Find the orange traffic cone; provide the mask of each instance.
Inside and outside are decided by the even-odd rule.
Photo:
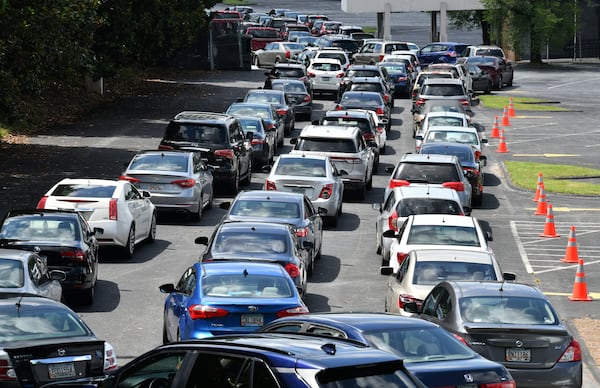
[[[506,143],[505,144],[504,130],[502,130],[499,144],[498,145],[498,149],[497,147],[496,152],[501,153],[507,153],[508,151]]]
[[[535,215],[546,215],[547,213],[547,208],[545,191],[543,187],[540,190],[540,197],[538,203],[537,208],[534,214]]]
[[[571,226],[566,249],[565,256],[561,260],[561,262],[568,263],[579,263],[578,250],[576,241],[575,230],[575,226]]]
[[[499,138],[500,136],[500,134],[498,124],[498,116],[495,116],[495,118],[492,130],[490,137],[493,138]]]
[[[507,107],[504,107],[502,121],[501,125],[504,126],[510,126],[509,118],[508,115],[507,111]]]
[[[584,263],[582,259],[579,259],[577,269],[576,275],[574,283],[572,295],[568,298],[572,301],[592,301],[592,298],[588,294],[587,287],[585,281],[585,276],[583,268]]]
[[[513,103],[513,99],[511,96],[509,99],[508,112],[507,112],[509,117],[514,117],[516,116]]]
[[[554,238],[561,237],[556,232],[554,220],[553,209],[552,204],[548,204],[547,209],[547,213],[546,220],[543,233],[539,235],[541,237]]]
[[[533,201],[535,202],[539,201],[540,191],[540,189],[544,187],[543,178],[541,171],[538,175],[538,179],[537,183],[535,197],[534,195]]]

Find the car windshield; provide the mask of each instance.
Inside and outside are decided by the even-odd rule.
[[[188,154],[170,154],[158,153],[156,154],[141,154],[136,156],[132,161],[128,169],[131,170],[151,170],[160,171],[183,172],[188,172]]]
[[[351,153],[357,153],[358,151],[353,139],[350,139],[316,138],[300,138],[296,146],[295,150],[310,151],[328,152]]]
[[[235,201],[230,211],[230,215],[237,216],[265,217],[274,218],[300,218],[300,208],[297,202],[291,202],[256,199],[241,199]]]
[[[23,265],[20,260],[2,259],[0,257],[0,288],[20,288],[24,286],[24,270]]]
[[[251,234],[247,233],[241,233],[237,230],[233,231],[223,231],[218,234],[214,242],[212,249],[213,255],[224,254],[240,254],[246,256],[249,254],[253,255],[270,254],[281,254],[289,251],[287,240],[283,235],[270,233],[267,232],[263,233],[255,231]]]
[[[0,232],[0,238],[6,239],[44,241],[71,241],[80,239],[80,232],[74,221],[64,218],[58,218],[50,216],[45,216],[42,218],[38,216],[19,216],[6,219]]]
[[[236,105],[231,105],[229,109],[227,110],[227,114],[235,116],[252,116],[259,117],[265,119],[272,119],[271,110],[269,106],[262,107],[258,106]]]
[[[179,141],[210,144],[223,144],[225,141],[226,128],[222,125],[216,124],[208,124],[180,123],[172,122],[168,127],[165,137],[169,140],[174,141]]]
[[[46,339],[85,336],[90,336],[89,332],[73,314],[63,311],[46,309],[41,306],[37,306],[29,308],[17,308],[13,305],[6,305],[0,313],[0,343],[4,344],[19,341],[36,341]]]
[[[306,177],[326,177],[326,169],[325,160],[321,159],[295,158],[279,158],[274,174],[279,175],[299,176]]]
[[[419,285],[435,285],[442,281],[449,280],[473,280],[477,281],[482,280],[493,281],[497,280],[493,266],[490,264],[463,262],[461,261],[421,261],[416,263],[413,276],[412,283]]]
[[[554,310],[548,302],[542,299],[502,295],[500,292],[498,296],[465,297],[460,299],[459,304],[462,317],[466,322],[481,323],[528,325],[556,325],[559,323],[558,318]]]
[[[403,358],[405,363],[414,363],[438,361],[451,360],[461,360],[470,359],[476,357],[474,352],[453,338],[441,328],[437,327],[410,327],[406,328],[390,328],[380,329],[376,331],[368,331],[363,333],[366,339],[376,347],[396,354]]]
[[[503,53],[501,49],[487,48],[485,49],[477,49],[476,51],[476,55],[479,56],[491,56],[503,58],[504,57]]]
[[[459,215],[463,214],[462,209],[460,204],[453,200],[437,198],[405,198],[398,203],[396,209],[400,217],[408,217],[409,215],[422,214],[446,214]]]
[[[478,137],[475,133],[460,131],[438,131],[432,128],[428,133],[426,139],[427,142],[449,142],[466,144],[475,145],[479,145]]]
[[[202,292],[203,296],[213,297],[230,298],[250,297],[255,298],[279,298],[292,297],[293,293],[289,284],[284,278],[265,275],[261,275],[245,272],[238,274],[218,274],[206,276],[202,280]]]
[[[472,227],[466,227],[450,225],[412,225],[407,236],[407,244],[447,245],[451,245],[475,247],[479,247],[480,243],[476,229]]]
[[[454,164],[447,164],[441,163],[437,164],[431,163],[401,163],[400,167],[397,170],[394,179],[402,180],[406,180],[410,182],[419,182],[435,184],[441,184],[445,182],[458,182],[462,181]]]

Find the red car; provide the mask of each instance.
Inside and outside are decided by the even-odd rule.
[[[492,79],[492,85],[494,89],[501,89],[503,85],[512,86],[514,77],[512,64],[505,59],[492,56],[476,56],[472,57],[468,57],[465,62],[467,64],[473,64],[478,66],[485,73]]]
[[[246,35],[250,35],[252,37],[251,42],[251,50],[254,51],[264,48],[267,44],[272,42],[281,41],[282,39],[280,32],[277,29],[268,27],[249,27],[246,31]]]

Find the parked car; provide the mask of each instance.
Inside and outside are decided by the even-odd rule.
[[[0,248],[0,297],[4,298],[8,296],[31,295],[39,296],[49,298],[58,301],[62,301],[62,287],[60,283],[66,279],[66,272],[58,270],[50,270],[47,265],[47,258],[41,256],[35,252],[30,252],[21,250],[13,249]],[[4,245],[5,236],[4,231],[0,230],[0,247]]]
[[[267,129],[268,127],[264,119],[259,117],[245,116],[238,116],[245,137],[248,133],[252,133],[252,138],[251,142],[253,151],[253,161],[252,163],[255,168],[260,168],[272,164],[276,147],[276,129],[274,128]]]
[[[265,261],[279,263],[290,275],[303,298],[306,296],[308,264],[310,259],[309,254],[313,246],[308,242],[301,244],[293,227],[289,225],[265,222],[236,221],[234,222],[221,222],[215,229],[210,238],[202,236],[195,239],[196,244],[205,245],[206,249],[200,256],[200,262],[228,260],[241,261],[247,260],[254,261]]]
[[[381,267],[381,275],[389,275],[385,298],[385,311],[405,315],[414,315],[404,311],[404,305],[411,302],[416,303],[417,307],[421,307],[424,299],[439,282],[447,280],[466,281],[514,281],[517,277],[512,273],[503,273],[499,264],[495,257],[488,252],[469,251],[458,249],[420,249],[410,251],[400,266],[397,272],[393,272],[392,267]]]
[[[117,370],[103,377],[94,379],[89,378],[54,384],[45,388],[65,386],[73,388],[96,386],[107,388],[139,386],[144,387],[184,387],[188,388],[209,387],[251,387],[272,388],[276,387],[307,388],[346,386],[387,386],[409,388],[426,388],[423,384],[406,369],[401,358],[383,350],[366,348],[356,342],[328,337],[322,338],[290,334],[264,333],[219,336],[206,339],[163,345],[139,356]]]
[[[425,102],[432,99],[453,100],[458,100],[466,108],[471,106],[471,100],[470,96],[464,87],[463,82],[459,79],[428,78],[424,82],[418,93],[415,103],[415,107],[413,113],[419,113]]]
[[[492,56],[475,56],[466,58],[465,63],[467,65],[473,64],[477,66],[490,77],[494,89],[500,89],[505,85],[510,87],[513,83],[514,75],[512,64],[503,58]]]
[[[342,215],[344,185],[341,174],[328,156],[284,154],[278,157],[265,181],[264,190],[302,193],[310,200],[315,208],[327,210],[320,216],[326,218],[330,225],[337,226],[337,220]]]
[[[421,146],[419,153],[424,154],[439,154],[454,155],[458,157],[464,172],[472,187],[472,204],[481,206],[483,199],[484,175],[482,167],[486,165],[487,157],[483,155],[477,155],[473,147],[467,144],[449,143],[426,143]]]
[[[453,42],[433,42],[421,47],[417,54],[420,62],[424,67],[430,64],[439,62],[446,63],[455,63],[457,58],[464,50],[468,45],[468,44]]]
[[[169,122],[159,146],[159,150],[171,150],[176,149],[197,150],[212,168],[214,188],[224,184],[233,192],[237,194],[241,183],[249,184],[252,176],[252,147],[250,143],[252,138],[249,134],[244,135],[239,120],[232,115],[209,112],[185,111],[179,113]],[[248,112],[243,115],[252,115]]]
[[[284,40],[286,40],[290,41],[289,36],[290,32],[302,32],[308,34],[310,34],[310,30],[307,26],[303,24],[291,23],[286,23],[281,29],[281,34]]]
[[[275,320],[261,328],[260,332],[295,334],[299,333],[309,336],[348,339],[372,348],[381,349],[402,357],[407,369],[429,387],[437,387],[440,383],[455,387],[467,387],[472,383],[479,387],[497,387],[515,388],[515,384],[509,372],[500,364],[487,360],[463,345],[455,338],[437,325],[424,321],[391,314],[375,313],[343,313],[314,313],[293,317],[286,317]]]
[[[307,23],[308,27],[312,28],[316,20],[329,20],[329,18],[327,16],[319,14],[309,14],[307,18]]]
[[[0,378],[3,387],[9,388],[28,387],[39,387],[45,384],[70,379],[100,376],[117,368],[117,357],[111,344],[98,338],[80,317],[68,307],[57,301],[36,296],[17,296],[0,299],[0,315],[2,324],[0,326]]]
[[[345,189],[357,192],[360,199],[364,199],[367,190],[372,189],[372,180],[375,156],[371,147],[367,143],[358,127],[350,128],[346,126],[329,126],[309,125],[302,130],[298,138],[290,139],[295,148],[290,153],[298,155],[322,155],[329,156],[342,176]]]
[[[377,114],[379,120],[385,127],[388,132],[391,130],[391,109],[389,105],[385,103],[383,96],[378,92],[347,91],[344,92],[335,108],[337,110],[363,109],[372,110]]]
[[[302,51],[304,47],[303,44],[291,42],[270,42],[262,49],[256,50],[254,53],[254,65],[258,67],[272,67],[278,63],[287,63],[291,62],[294,55]]]
[[[408,45],[404,42],[380,40],[373,40],[375,41],[366,42],[354,55],[352,59],[353,64],[364,64],[373,65],[381,61],[385,55],[398,50],[409,50]]]
[[[409,71],[404,63],[392,62],[386,62],[388,61],[380,63],[380,66],[385,68],[390,76],[391,79],[394,86],[393,89],[393,93],[394,97],[409,97],[411,93],[412,89],[412,79]]]
[[[196,221],[200,220],[204,209],[212,207],[213,197],[213,178],[212,171],[202,157],[201,152],[174,150],[170,151],[162,150],[139,151],[131,160],[119,179],[128,181],[135,185],[139,190],[151,192],[150,199],[158,211],[183,212],[190,215]]]
[[[274,67],[278,74],[277,78],[284,80],[298,80],[303,82],[307,90],[311,97],[313,97],[312,82],[310,78],[307,73],[306,68],[303,64],[297,63],[277,63]]]
[[[226,111],[226,114],[237,117],[254,117],[262,119],[266,126],[266,131],[274,131],[275,139],[275,151],[279,146],[283,145],[285,133],[284,124],[284,117],[279,115],[274,104],[266,103],[235,102],[229,105]],[[244,133],[241,123],[240,125],[242,137],[243,138],[251,141],[249,133]],[[240,149],[242,151],[246,150],[247,145],[244,144],[245,147]]]
[[[264,49],[267,44],[274,42],[281,41],[282,37],[280,33],[277,29],[268,27],[250,27],[246,29],[245,34],[251,36],[251,50],[256,51],[262,49]]]
[[[489,359],[503,364],[509,371],[519,387],[546,387],[554,385],[559,381],[561,387],[582,387],[582,357],[581,346],[565,325],[547,297],[538,289],[529,285],[513,283],[446,281],[438,284],[425,299],[420,317],[426,320],[439,324],[477,352]]]
[[[268,103],[275,107],[277,114],[283,119],[284,131],[284,135],[289,134],[294,129],[295,123],[295,107],[293,101],[289,99],[284,91],[280,90],[250,89],[246,93],[242,102],[251,103]]]
[[[418,214],[409,216],[397,232],[389,231],[384,232],[385,237],[397,236],[390,246],[390,260],[389,264],[392,268],[392,272],[396,273],[411,250],[426,249],[435,249],[446,250],[457,249],[493,253],[488,241],[493,241],[491,233],[482,229],[477,219],[469,216],[438,214]]]
[[[94,299],[96,282],[98,277],[98,243],[94,234],[101,232],[97,227],[93,229],[79,212],[60,210],[10,210],[5,216],[0,227],[0,247],[30,252],[23,253],[23,259],[27,259],[30,264],[35,265],[28,270],[36,268],[42,273],[35,273],[33,277],[29,279],[44,295],[61,301],[62,295],[70,294],[86,304],[92,304]],[[60,280],[59,292],[53,279]],[[8,276],[7,272],[1,276]],[[37,259],[42,259],[40,264]]]
[[[307,68],[307,74],[312,80],[314,94],[321,93],[332,93],[337,96],[341,79],[344,74],[342,66],[338,59],[330,59],[322,58],[324,59],[311,60]]]
[[[417,134],[416,139],[416,151],[418,152],[423,144],[431,142],[443,142],[465,144],[469,145],[476,151],[476,159],[478,160],[483,151],[483,145],[487,143],[487,138],[481,138],[476,127],[468,126],[431,126],[423,131],[423,135]]]
[[[272,81],[272,89],[282,91],[285,93],[287,101],[293,105],[293,111],[297,118],[310,121],[312,114],[312,98],[303,81],[298,80],[280,79],[276,79]]]
[[[326,208],[315,208],[309,198],[302,193],[276,191],[268,190],[253,190],[240,192],[232,202],[222,202],[220,207],[229,211],[223,218],[223,221],[239,221],[268,222],[292,225],[301,245],[306,241],[310,244],[311,248],[307,250],[309,254],[307,271],[309,275],[313,272],[315,260],[320,258],[322,249],[323,237],[323,222],[321,215],[326,215]]]
[[[278,264],[270,263],[225,261],[227,262],[215,262],[195,263],[184,271],[176,285],[170,283],[159,286],[160,291],[167,295],[164,304],[163,343],[210,337],[215,335],[251,333],[267,323],[279,317],[307,313],[308,309],[302,300],[289,274]]]
[[[375,223],[376,241],[376,252],[382,256],[382,265],[388,265],[390,258],[390,247],[394,237],[384,237],[383,233],[390,229],[397,233],[409,215],[418,214],[441,214],[470,215],[472,209],[461,206],[461,200],[456,191],[448,188],[444,188],[424,186],[402,186],[392,189],[382,203],[377,203],[373,204],[373,208],[379,212]]]

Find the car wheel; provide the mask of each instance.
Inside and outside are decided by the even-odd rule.
[[[152,243],[156,240],[157,219],[157,215],[156,212],[153,212],[151,219],[150,227],[148,233],[146,240],[147,242]]]
[[[490,81],[488,81],[487,85],[484,91],[484,94],[490,94],[492,89],[492,82]]]
[[[95,283],[89,288],[84,290],[82,295],[82,299],[81,300],[84,305],[92,305],[95,297],[95,289],[96,283]]]
[[[135,248],[135,227],[133,223],[130,228],[129,233],[128,239],[123,249],[125,256],[126,259],[131,259],[133,256]]]
[[[252,163],[252,159],[250,159],[248,163],[248,167],[246,177],[243,181],[244,186],[245,185],[249,185],[251,183],[252,175],[252,167],[253,169]]]
[[[231,190],[232,194],[236,195],[239,191],[240,187],[240,172],[239,165],[238,168],[237,167],[236,172],[232,182],[230,183],[231,187]]]
[[[201,192],[200,197],[198,204],[198,208],[197,211],[190,214],[192,221],[198,222],[199,221],[202,219],[203,209],[203,202],[202,197],[203,199],[203,195]]]
[[[162,342],[163,344],[167,344],[169,343],[167,330],[166,323],[166,315],[165,313],[165,317],[163,320],[163,325]]]
[[[503,81],[501,75],[499,78],[498,76],[498,81],[496,87],[497,90],[501,90],[503,85]]]
[[[213,207],[214,195],[214,188],[211,188],[211,193],[209,199],[205,208],[207,209],[211,209]]]
[[[377,237],[376,240],[376,252],[377,254],[381,254],[382,252],[382,242],[380,237]],[[376,235],[377,233],[377,225],[376,227]]]
[[[511,76],[510,80],[507,82],[507,86],[512,87],[513,85],[513,80],[514,76]]]
[[[482,204],[483,200],[483,192],[479,192],[478,194],[474,194],[473,196],[472,203],[475,205],[479,206]]]

